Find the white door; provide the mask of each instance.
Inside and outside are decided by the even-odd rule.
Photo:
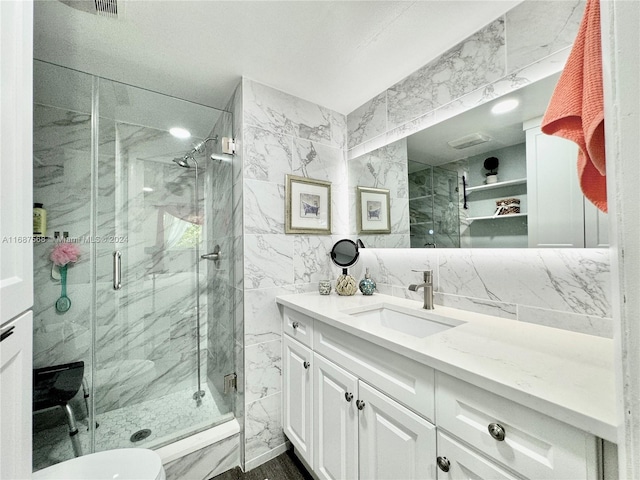
[[[283,412],[283,422],[284,432],[300,455],[309,465],[313,465],[312,432],[312,410],[313,406],[312,387],[313,383],[312,357],[312,351],[287,335],[283,335],[283,389],[284,393]]]
[[[499,467],[497,465],[438,431],[438,480],[517,480],[518,477],[513,476]]]
[[[6,322],[28,310],[33,304],[33,278],[32,263],[33,255],[32,236],[33,232],[32,217],[32,108],[32,72],[33,2],[26,1],[0,1],[0,199],[0,303],[0,324]]]
[[[427,480],[436,479],[436,430],[434,425],[360,380],[359,387],[359,442],[360,480],[411,480],[422,479]]]
[[[554,247],[584,248],[584,197],[580,188],[577,171],[577,162],[578,148],[576,144],[563,138],[543,134],[539,126],[526,129],[527,185],[528,209],[528,227],[529,247],[535,248]]]
[[[0,435],[0,480],[9,480],[30,479],[32,471],[32,437],[31,427],[32,419],[32,312],[31,311],[2,326],[0,346],[0,410],[1,414]]]
[[[314,383],[314,462],[313,470],[320,479],[345,480],[358,478],[358,411],[355,405],[358,395],[358,382],[356,377],[319,355],[314,354]]]

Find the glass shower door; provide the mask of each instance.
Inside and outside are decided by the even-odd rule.
[[[214,166],[206,151],[195,155],[189,169],[173,161],[191,150],[194,143],[216,135],[226,113],[100,78],[96,132],[95,199],[96,234],[95,238],[96,306],[94,398],[96,422],[100,425],[95,431],[95,450],[136,446],[151,448],[171,442],[230,418],[225,394],[215,391],[209,359],[221,354],[210,351],[210,329],[232,322],[231,311],[219,308],[213,311],[209,299],[213,282],[209,279],[208,262],[200,258],[217,232],[212,231],[214,216],[206,195]],[[179,139],[168,132],[175,125],[191,131],[191,139]],[[232,343],[215,347],[232,349]],[[229,131],[218,135],[231,136]]]

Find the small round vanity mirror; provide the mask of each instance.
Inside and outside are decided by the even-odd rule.
[[[330,253],[331,259],[337,266],[345,268],[353,265],[358,261],[359,253],[356,243],[348,239],[344,239],[335,243]]]
[[[335,243],[330,253],[333,263],[342,268],[342,274],[337,278],[335,288],[336,292],[340,295],[354,295],[358,289],[358,286],[355,278],[348,274],[347,267],[354,265],[357,261],[359,256],[358,247],[355,242],[348,239],[344,239]]]

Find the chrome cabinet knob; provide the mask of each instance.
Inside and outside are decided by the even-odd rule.
[[[349,392],[345,392],[345,398],[347,402],[351,402],[353,398],[353,394]]]
[[[307,369],[310,367],[310,362],[305,361],[303,364],[304,368]]]
[[[439,469],[444,472],[448,472],[450,469],[450,462],[446,457],[442,457],[441,456],[437,457],[437,464]]]
[[[359,410],[363,410],[365,407],[365,402],[361,400],[357,400],[356,403],[356,405]]]
[[[295,329],[296,329],[300,326],[299,323],[300,322],[294,321],[292,324],[292,328]]]
[[[490,423],[488,426],[488,430],[492,438],[493,438],[498,441],[504,441],[505,439],[506,433],[504,427],[497,423]]]

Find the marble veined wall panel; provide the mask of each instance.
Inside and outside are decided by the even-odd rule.
[[[419,280],[419,275],[411,269],[434,270],[435,304],[483,313],[601,336],[612,337],[611,280],[609,253],[606,249],[409,249],[369,249],[362,251],[356,274],[368,266],[380,288],[393,295],[422,301],[422,293],[409,292],[407,286]]]
[[[332,278],[339,273],[332,267],[328,254],[338,235],[348,236],[350,218],[347,167],[344,154],[346,145],[346,118],[338,113],[244,78],[242,83],[243,123],[242,209],[243,227],[242,249],[244,254],[242,267],[244,311],[244,386],[245,401],[244,436],[245,454],[244,465],[255,466],[280,453],[285,445],[281,422],[281,320],[274,298],[284,293],[316,289],[319,279]],[[285,235],[285,178],[287,174],[332,182],[332,235]]]

